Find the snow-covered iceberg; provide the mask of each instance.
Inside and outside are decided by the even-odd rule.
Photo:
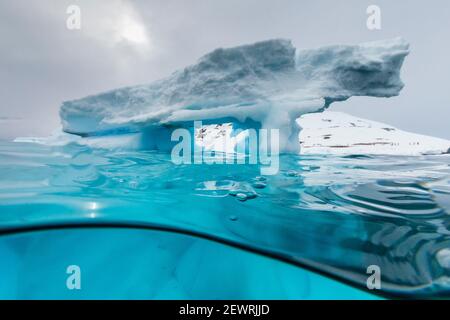
[[[298,137],[299,129],[295,119],[306,113],[322,111],[335,101],[343,101],[352,96],[364,96],[387,97],[398,95],[403,86],[400,76],[400,70],[405,57],[409,52],[407,43],[399,38],[381,41],[352,46],[340,45],[311,50],[297,50],[289,40],[272,40],[226,49],[217,49],[201,58],[197,63],[151,84],[119,89],[77,100],[64,102],[60,109],[63,131],[87,137],[135,133],[143,148],[161,148],[161,144],[170,142],[169,133],[174,128],[192,125],[192,120],[202,120],[204,124],[232,123],[233,127],[274,128],[280,130],[280,151],[299,151]]]
[[[352,154],[362,154],[407,155],[421,155],[425,154],[430,155],[450,153],[450,141],[438,138],[403,131],[389,125],[356,117],[344,113],[325,111],[327,112],[303,115],[298,121],[302,129],[299,137],[301,148],[300,154],[337,154],[341,155]]]

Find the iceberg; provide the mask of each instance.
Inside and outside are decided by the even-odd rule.
[[[135,134],[140,147],[147,149],[165,149],[170,142],[170,132],[176,127],[190,127],[195,119],[207,124],[232,123],[233,128],[253,128],[280,129],[280,152],[299,152],[298,136],[300,129],[296,121],[303,114],[324,111],[335,101],[343,101],[353,96],[391,97],[398,95],[403,86],[399,75],[404,59],[409,54],[409,45],[400,38],[354,45],[340,45],[308,50],[297,50],[289,40],[277,39],[226,49],[217,49],[199,59],[197,63],[175,72],[167,78],[149,84],[118,89],[76,100],[64,102],[60,109],[63,131],[85,137],[100,137],[125,134]]]

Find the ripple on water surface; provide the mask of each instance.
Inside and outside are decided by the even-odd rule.
[[[280,161],[280,172],[273,176],[261,176],[257,165],[174,165],[167,154],[146,151],[132,152],[116,152],[90,148],[73,144],[62,147],[52,147],[29,144],[1,143],[0,151],[0,228],[4,230],[25,226],[70,223],[110,222],[143,225],[162,225],[233,242],[241,246],[269,253],[274,257],[315,268],[365,287],[368,265],[378,265],[382,271],[383,292],[408,296],[449,294],[450,258],[450,156],[401,157],[385,156],[351,156],[343,157],[282,155]]]

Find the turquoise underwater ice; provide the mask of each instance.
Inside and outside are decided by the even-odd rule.
[[[45,299],[288,299],[373,298],[371,295],[331,279],[265,256],[194,237],[174,233],[148,230],[118,229],[97,229],[83,228],[38,232],[9,236],[1,240],[2,248],[0,256],[4,262],[1,271],[4,276],[0,289],[0,298]],[[80,290],[68,290],[65,284],[69,275],[64,272],[72,264],[76,262],[81,271]],[[13,248],[27,248],[19,255]]]
[[[8,298],[275,298],[299,299],[304,298],[354,298],[448,296],[448,265],[450,190],[449,179],[449,156],[398,157],[390,156],[353,156],[341,157],[281,155],[279,175],[260,177],[258,165],[174,165],[166,153],[150,151],[112,151],[73,144],[53,147],[27,143],[2,143],[0,147],[0,249],[1,273],[0,297]],[[382,273],[382,288],[377,292],[366,290],[367,268],[378,264]],[[82,270],[82,290],[68,291],[66,267],[77,264]],[[236,192],[245,193],[248,198],[236,198]]]

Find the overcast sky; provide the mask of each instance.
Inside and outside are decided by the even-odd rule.
[[[119,87],[150,82],[196,61],[200,56],[218,47],[226,47],[274,38],[292,39],[297,48],[312,48],[333,44],[349,44],[401,36],[411,43],[411,53],[404,64],[402,76],[406,86],[399,97],[383,99],[361,97],[333,105],[332,109],[383,122],[407,130],[450,139],[449,119],[450,115],[450,0],[422,1],[398,0],[348,0],[344,1],[326,0],[150,0],[143,1],[95,0],[1,0],[0,8],[0,138],[12,138],[18,136],[40,136],[50,134],[59,124],[58,110],[60,102]],[[369,31],[366,26],[366,9],[371,3],[381,7],[382,30]],[[75,4],[81,8],[81,30],[67,30],[67,6]]]

